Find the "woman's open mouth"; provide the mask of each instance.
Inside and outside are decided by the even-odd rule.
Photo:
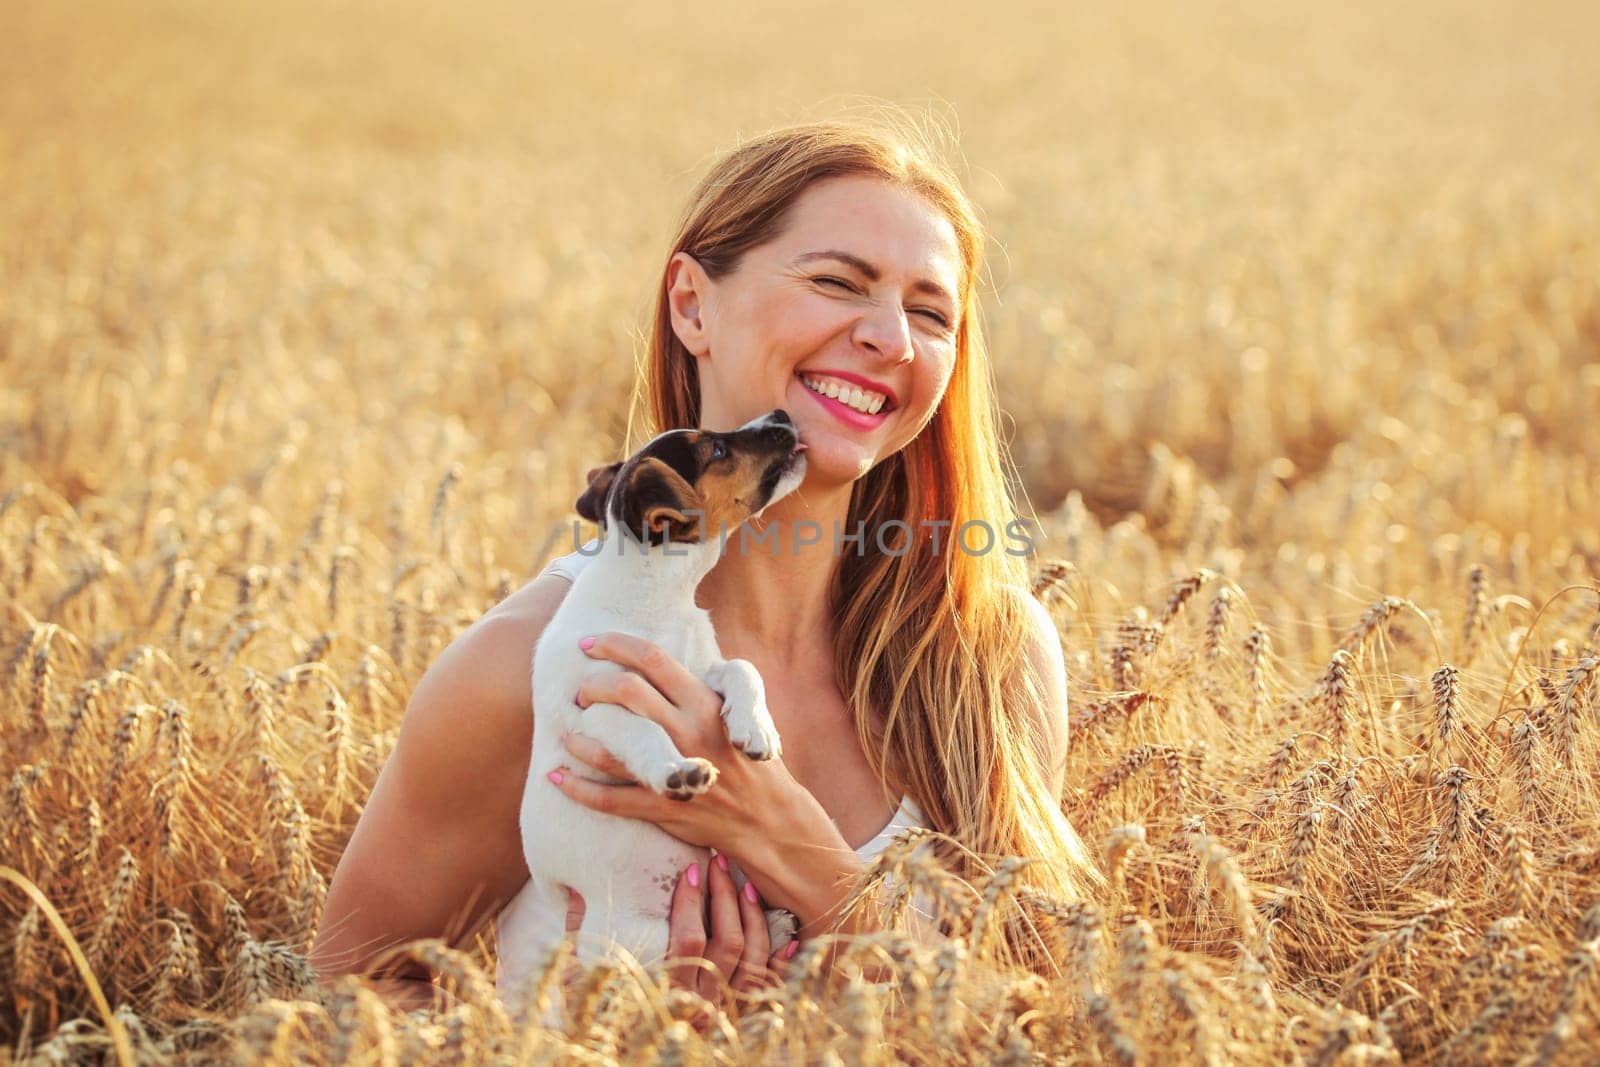
[[[797,377],[806,391],[816,403],[846,425],[862,430],[871,430],[881,425],[896,406],[889,396],[825,375],[814,375],[799,373]]]

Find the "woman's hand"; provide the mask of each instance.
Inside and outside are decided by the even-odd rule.
[[[674,892],[669,921],[668,958],[683,961],[669,970],[669,980],[674,987],[695,991],[712,1003],[718,1003],[723,982],[737,993],[750,993],[781,979],[798,941],[775,953],[771,949],[765,911],[753,883],[746,881],[743,891],[737,890],[725,856],[718,853],[702,873],[695,864],[681,874]]]
[[[668,798],[632,781],[629,770],[592,738],[570,732],[562,741],[575,758],[622,784],[607,784],[587,779],[563,766],[548,777],[568,797],[593,810],[652,822],[680,840],[728,855],[755,885],[761,900],[796,914],[804,936],[841,930],[843,907],[865,865],[815,797],[791,775],[781,758],[753,761],[730,743],[722,715],[722,697],[664,650],[640,637],[611,631],[578,642],[589,655],[614,662],[626,669],[585,678],[575,700],[582,707],[601,700],[619,705],[662,726],[683,756],[708,759],[719,772],[713,788],[685,802]]]
[[[659,646],[633,635],[609,631],[579,643],[589,655],[619,664],[626,670],[592,675],[584,681],[575,698],[581,707],[600,701],[619,705],[662,726],[683,756],[708,759],[719,771],[714,787],[686,802],[670,799],[631,781],[631,773],[596,741],[578,733],[567,734],[563,743],[577,759],[609,777],[624,779],[625,783],[613,785],[592,781],[563,767],[549,777],[565,795],[594,810],[652,822],[682,841],[730,854],[766,898],[795,911],[768,877],[762,862],[775,840],[832,847],[843,844],[831,820],[779,758],[757,762],[731,744],[722,715],[723,698]]]
[[[674,890],[669,919],[668,959],[681,961],[667,971],[671,986],[696,992],[714,1004],[718,1002],[724,981],[737,993],[749,993],[781,980],[799,944],[797,940],[773,953],[762,901],[749,881],[742,891],[736,890],[726,858],[719,854],[703,870],[695,863],[680,874]],[[568,889],[567,932],[575,932],[580,925],[585,907],[580,895]]]

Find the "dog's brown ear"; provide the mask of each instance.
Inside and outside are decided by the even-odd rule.
[[[621,495],[619,507],[624,524],[643,544],[658,545],[670,540],[692,542],[700,538],[705,516],[695,511],[699,506],[699,497],[693,487],[672,468],[654,457],[646,457],[631,470],[626,483],[618,489]]]
[[[621,461],[604,466],[590,469],[587,474],[588,486],[576,502],[576,510],[581,517],[602,526],[606,524],[606,501],[614,480],[622,465]]]

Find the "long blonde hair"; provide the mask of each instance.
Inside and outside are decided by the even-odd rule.
[[[735,270],[745,252],[778,235],[794,202],[811,183],[834,176],[871,175],[922,195],[954,225],[964,267],[953,374],[933,420],[905,448],[877,464],[853,486],[846,530],[868,530],[865,553],[842,552],[829,595],[838,626],[834,663],[862,745],[891,802],[898,792],[914,798],[932,827],[986,858],[1011,855],[1045,859],[1023,873],[1034,888],[1075,899],[1088,895],[1101,880],[1041,771],[1040,708],[1045,690],[1028,651],[1037,633],[1026,602],[1030,577],[1024,557],[1003,552],[998,531],[992,550],[973,555],[947,544],[964,522],[979,519],[996,531],[1016,515],[1004,472],[1010,462],[996,433],[997,405],[976,299],[985,233],[973,207],[919,126],[890,116],[887,122],[828,120],[780,128],[748,140],[721,158],[694,191],[667,258],[686,251],[715,279]],[[672,329],[663,271],[645,365],[635,390],[634,407],[648,406],[647,435],[700,424],[698,366]],[[910,549],[897,556],[880,550],[872,532],[895,519],[910,527]],[[931,551],[937,520],[946,520],[944,551]]]

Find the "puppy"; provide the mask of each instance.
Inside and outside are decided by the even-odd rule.
[[[563,732],[578,732],[599,742],[622,762],[635,782],[685,802],[713,787],[717,768],[707,760],[681,754],[663,727],[617,704],[575,705],[574,696],[586,676],[623,668],[580,651],[580,637],[618,630],[647,639],[672,655],[724,697],[723,716],[730,741],[750,759],[765,760],[780,754],[780,739],[766,705],[762,680],[749,661],[722,658],[708,613],[693,602],[696,587],[722,554],[723,537],[801,484],[806,464],[797,432],[785,411],[776,410],[728,433],[678,429],[659,435],[626,461],[590,471],[590,485],[578,502],[579,513],[603,526],[600,549],[581,571],[535,647],[532,673],[535,722],[531,763],[519,820],[531,881],[522,893],[536,895],[541,910],[564,916],[568,886],[586,901],[577,954],[586,965],[596,962],[613,943],[647,964],[666,956],[671,895],[678,875],[692,862],[706,863],[709,850],[683,843],[651,823],[604,814],[574,803],[545,778],[560,765],[598,781],[616,781],[573,758],[559,740]],[[777,947],[793,939],[794,916],[775,908],[768,916]],[[526,957],[534,946],[511,946],[511,955]]]

